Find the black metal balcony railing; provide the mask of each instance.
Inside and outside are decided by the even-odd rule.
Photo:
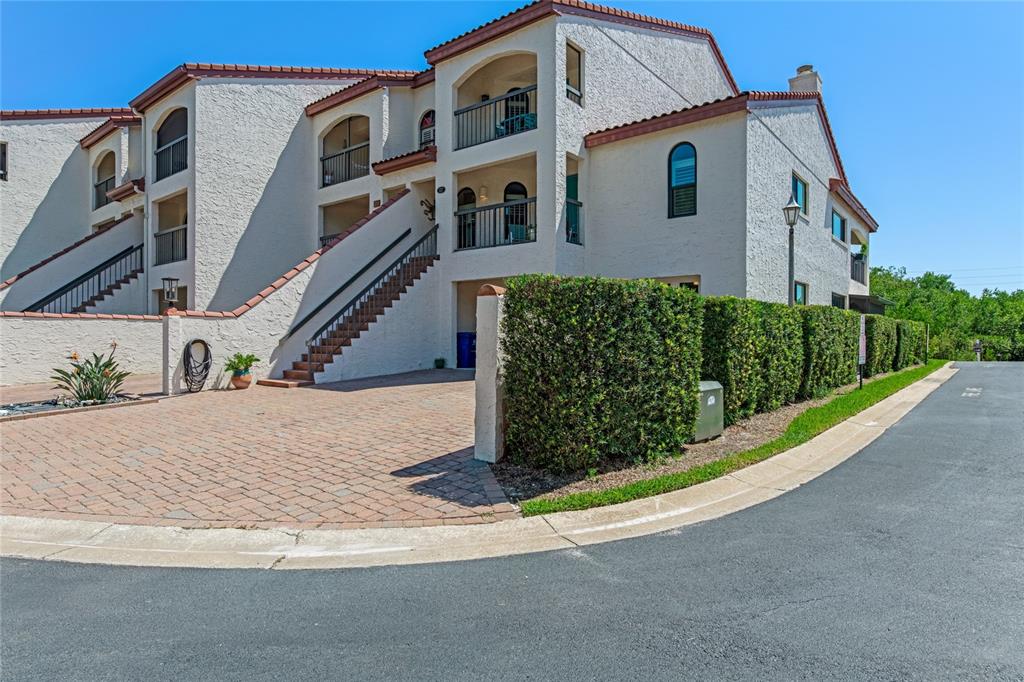
[[[536,241],[536,197],[459,211],[455,214],[457,241],[456,250],[484,248]]]
[[[321,158],[321,186],[325,187],[368,175],[370,170],[369,157],[369,144],[368,142]]]
[[[851,279],[865,285],[866,283],[867,264],[862,254],[851,254],[851,259],[850,263],[851,269]]]
[[[325,246],[330,242],[339,236],[340,233],[335,233],[333,234],[326,234],[319,237],[319,243],[321,248]]]
[[[461,149],[504,137],[536,129],[537,125],[537,108],[536,85],[531,85],[500,96],[459,109],[454,114],[455,149]]]
[[[577,200],[571,199],[566,199],[566,239],[568,243],[582,245],[583,223],[583,204]]]
[[[156,181],[158,181],[188,168],[188,136],[183,136],[157,149],[155,153],[156,157]]]
[[[107,192],[115,188],[115,177],[110,177],[94,184],[94,209],[98,209],[112,202],[107,196]]]
[[[155,236],[155,257],[154,264],[158,265],[185,260],[187,256],[187,226],[180,226],[164,231],[158,232]]]

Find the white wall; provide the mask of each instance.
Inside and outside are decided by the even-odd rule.
[[[202,338],[210,344],[217,363],[223,364],[225,358],[236,352],[253,353],[263,361],[252,372],[257,378],[281,376],[306,350],[306,342],[310,335],[426,232],[430,227],[420,213],[416,195],[408,194],[384,210],[366,224],[323,255],[257,304],[237,317],[173,317],[172,323],[181,326],[181,336],[177,337],[173,360],[174,387],[181,388],[180,355],[185,343],[194,338]],[[413,231],[364,274],[360,276],[329,304],[291,336],[286,336],[289,330],[350,279],[371,259],[392,243],[410,226]],[[422,328],[417,335],[424,336],[431,332]]]
[[[284,82],[277,80],[229,79],[201,80],[195,88],[195,201],[191,219],[194,225],[194,309],[230,310],[246,300],[316,248],[317,229],[314,215],[311,211],[317,186],[314,159],[309,141],[315,134],[304,109],[307,104],[349,84],[352,80]]]
[[[584,205],[586,268],[589,274],[624,278],[700,275],[703,294],[744,296],[745,290],[745,127],[743,112],[590,148],[589,173],[580,180],[587,183]],[[668,157],[674,145],[683,142],[693,143],[697,154],[697,215],[668,218]]]
[[[89,160],[89,175],[84,180],[89,186],[88,190],[87,209],[89,213],[89,226],[96,226],[120,216],[123,211],[120,202],[115,201],[94,209],[95,200],[94,193],[94,183],[98,180],[97,173],[97,167],[101,159],[109,152],[113,152],[115,157],[115,174],[114,187],[119,186],[125,182],[129,153],[129,128],[124,127],[116,129],[88,150]]]
[[[142,242],[142,229],[143,221],[141,215],[134,215],[128,219],[103,232],[15,281],[11,286],[0,291],[0,309],[7,311],[21,311],[38,300],[93,268],[124,249]],[[115,312],[127,313],[145,312],[134,308]]]
[[[162,326],[159,319],[131,320],[96,319],[87,317],[67,318],[43,317],[0,317],[0,384],[7,385],[48,382],[55,367],[69,368],[68,356],[75,351],[81,357],[87,357],[94,353],[105,355],[110,352],[111,341],[117,341],[115,356],[122,368],[133,373],[144,374],[159,373],[161,369]]]
[[[88,152],[79,146],[79,140],[103,122],[105,117],[80,119],[16,120],[0,120],[0,140],[8,143],[8,181],[0,181],[0,280],[5,280],[89,234],[90,195]]]
[[[814,101],[791,104],[779,103],[751,104],[752,113],[747,120],[748,193],[747,197],[748,233],[746,255],[747,297],[783,303],[788,300],[788,231],[781,209],[789,200],[791,193],[791,177],[794,170],[808,182],[809,216],[800,218],[795,230],[795,279],[808,284],[808,297],[811,304],[830,305],[832,292],[846,295],[849,288],[849,247],[831,237],[831,198],[828,189],[828,179],[838,176],[827,139]]]

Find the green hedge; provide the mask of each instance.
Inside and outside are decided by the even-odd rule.
[[[799,309],[803,319],[804,357],[804,371],[800,394],[806,398],[821,397],[836,388],[856,381],[859,338],[859,314],[829,306],[803,306]]]
[[[761,391],[757,406],[757,412],[772,411],[796,400],[801,385],[804,368],[804,352],[802,319],[798,309],[784,304],[759,302],[763,334],[762,355],[762,380],[760,384]]]
[[[695,293],[647,280],[631,281],[584,277],[564,278],[547,275],[525,275],[508,279],[502,326],[507,452],[513,461],[552,471],[581,471],[607,458],[649,461],[678,452],[694,435],[701,365],[702,301]]]
[[[723,408],[725,425],[729,425],[740,419],[754,414],[762,393],[764,333],[760,305],[754,300],[731,297],[709,297],[704,300],[703,349],[703,364],[702,379],[717,381],[723,385]]]
[[[895,319],[877,315],[865,315],[866,361],[864,369],[865,377],[892,371],[896,355],[897,337],[897,323]]]
[[[893,370],[900,370],[910,365],[925,362],[926,358],[926,328],[924,323],[908,320],[897,320],[897,335],[896,348],[893,365]]]

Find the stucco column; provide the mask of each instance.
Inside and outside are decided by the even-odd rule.
[[[173,395],[181,392],[181,383],[178,379],[181,352],[183,347],[182,331],[182,317],[170,311],[163,317],[162,388],[162,394],[167,395]]]
[[[478,292],[476,317],[477,323],[475,386],[475,439],[474,458],[491,463],[499,461],[503,457],[504,433],[504,418],[503,389],[501,373],[502,355],[499,340],[499,331],[501,322],[504,288],[485,284]]]

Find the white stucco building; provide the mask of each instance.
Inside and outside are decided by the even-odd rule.
[[[458,362],[458,335],[475,331],[475,294],[480,285],[525,272],[656,278],[711,294],[785,301],[789,295],[787,229],[780,209],[795,195],[803,208],[796,240],[797,302],[852,307],[869,306],[865,250],[877,224],[850,188],[824,107],[819,75],[803,66],[782,92],[741,92],[711,34],[703,29],[572,0],[541,0],[424,52],[429,68],[416,72],[198,64],[179,65],[121,110],[3,111],[0,122],[4,166],[0,190],[4,383],[19,383],[36,375],[13,365],[49,363],[49,358],[21,359],[17,339],[39,318],[67,324],[102,321],[147,344],[152,322],[168,308],[164,290],[175,279],[178,314],[164,319],[164,352],[153,350],[154,371],[167,368],[170,391],[180,384],[180,347],[194,337],[208,340],[218,356],[242,350],[265,358],[259,373],[287,384],[389,373]]]

